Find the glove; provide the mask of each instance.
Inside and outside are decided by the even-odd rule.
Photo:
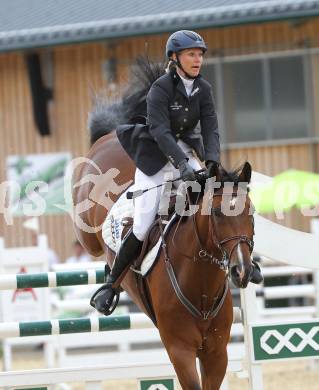
[[[186,158],[179,163],[178,168],[180,172],[181,178],[184,181],[193,181],[197,178],[195,178],[195,174],[193,169],[187,161]]]
[[[219,165],[219,163],[215,161],[211,160],[207,160],[205,163],[207,170],[218,169]]]

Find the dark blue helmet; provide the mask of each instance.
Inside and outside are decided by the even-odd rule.
[[[166,46],[166,55],[169,59],[175,51],[177,53],[184,49],[197,48],[201,48],[205,52],[207,51],[207,47],[202,37],[197,33],[193,31],[185,30],[179,30],[181,31],[174,32],[168,39]]]

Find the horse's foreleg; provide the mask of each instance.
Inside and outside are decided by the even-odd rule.
[[[204,352],[199,355],[202,384],[202,390],[219,390],[223,380],[226,373],[227,365],[228,361],[227,354],[226,350],[218,353],[214,352]]]
[[[168,353],[171,361],[174,366],[175,371],[183,390],[201,390],[200,381],[196,368],[196,352],[192,352],[188,350],[183,349],[179,346],[180,347],[170,347]]]

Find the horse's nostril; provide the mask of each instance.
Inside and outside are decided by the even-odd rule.
[[[231,270],[231,276],[235,278],[239,278],[240,276],[240,271],[238,266],[236,265],[232,267]]]

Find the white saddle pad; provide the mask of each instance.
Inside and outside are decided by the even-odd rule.
[[[124,218],[133,217],[134,213],[134,209],[133,200],[126,198],[126,192],[131,190],[130,186],[125,193],[124,192],[110,210],[102,227],[102,236],[104,241],[108,247],[112,250],[117,253],[121,245],[121,237],[123,228],[122,221]],[[154,247],[149,251],[143,260],[141,267],[141,273],[143,276],[147,274],[156,259],[161,246],[162,238],[161,240],[161,236],[158,241]],[[164,235],[167,230],[170,224],[175,218],[171,218],[171,219],[164,228]]]

